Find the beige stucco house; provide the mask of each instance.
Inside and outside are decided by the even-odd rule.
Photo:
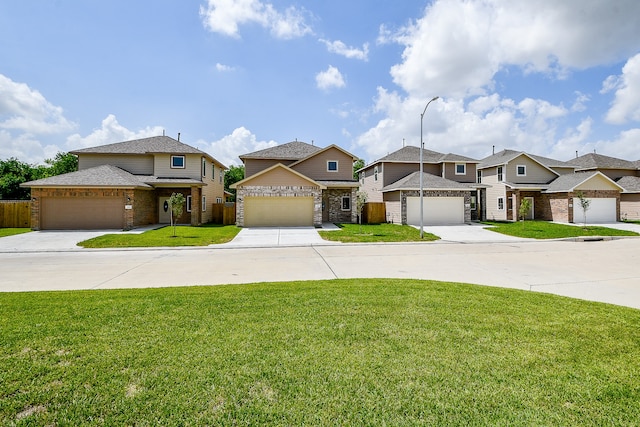
[[[78,171],[43,179],[28,182],[21,185],[31,188],[32,204],[32,228],[37,230],[52,229],[129,229],[143,225],[171,222],[167,201],[173,192],[179,192],[185,195],[186,205],[182,215],[176,222],[196,225],[212,221],[212,204],[225,202],[223,171],[228,169],[209,154],[167,136],[158,136],[70,151],[78,157]]]
[[[231,186],[236,189],[236,225],[243,227],[280,226],[321,226],[323,222],[356,222],[357,214],[354,204],[359,184],[353,177],[353,164],[357,157],[335,145],[322,148],[299,141],[288,143],[239,156],[245,167],[245,178]]]

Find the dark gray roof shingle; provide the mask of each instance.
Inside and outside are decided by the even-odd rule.
[[[210,157],[210,155],[202,151],[167,136],[156,136],[152,137],[110,144],[100,146],[81,149],[70,151],[74,154],[92,153],[99,154],[144,154],[157,153],[180,154],[202,154]]]
[[[558,167],[571,168],[574,166],[569,163],[545,157],[531,154],[525,152],[506,149],[487,157],[481,160],[477,168],[481,169],[505,164],[524,154],[528,156],[544,166],[548,168]]]
[[[575,166],[578,170],[595,169],[638,169],[637,164],[634,162],[626,160],[594,153],[589,153],[571,160],[567,162]]]
[[[586,171],[582,172],[578,172],[570,174],[565,174],[560,176],[550,183],[547,192],[565,192],[572,191],[576,187],[600,172],[596,171]]]
[[[450,180],[428,173],[423,173],[423,189],[451,190],[468,190],[473,189],[471,185]],[[409,175],[387,186],[382,189],[383,192],[399,190],[419,190],[420,186],[420,172],[414,172]]]
[[[287,143],[254,152],[245,154],[239,156],[240,159],[269,159],[292,160],[301,160],[323,149],[300,141],[295,141]]]
[[[624,176],[617,180],[617,184],[621,186],[626,192],[633,193],[640,193],[640,177],[632,176]]]

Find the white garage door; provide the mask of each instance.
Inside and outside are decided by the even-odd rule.
[[[426,225],[435,225],[460,224],[464,223],[464,197],[423,197],[423,223]],[[420,225],[420,197],[407,197],[407,223],[411,225]]]
[[[314,204],[313,197],[245,197],[244,202],[244,227],[293,226],[313,226],[313,222]]]
[[[41,229],[122,229],[124,225],[124,204],[121,197],[84,198],[80,197],[42,197],[41,202]]]
[[[587,223],[612,223],[617,221],[616,208],[616,198],[591,198],[589,207],[586,212],[586,217]],[[580,223],[584,222],[584,214],[579,198],[573,198],[573,207],[574,223]]]

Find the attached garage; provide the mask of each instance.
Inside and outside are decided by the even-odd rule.
[[[464,197],[423,197],[423,221],[424,225],[439,225],[462,224],[465,222],[465,212]],[[407,197],[407,224],[412,225],[420,225],[420,197]]]
[[[43,197],[40,202],[40,210],[41,214],[40,223],[40,229],[120,229],[124,228],[124,205],[121,197],[98,197],[94,198],[72,197]]]
[[[586,213],[586,217],[587,223],[615,223],[617,220],[616,198],[589,198],[590,203]],[[579,198],[573,198],[573,217],[576,224],[584,221],[584,213]]]
[[[244,227],[251,227],[310,226],[314,225],[314,197],[254,197],[244,197]]]

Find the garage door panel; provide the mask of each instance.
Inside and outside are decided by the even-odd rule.
[[[59,197],[46,197],[41,200],[41,229],[122,229],[124,223],[123,204],[121,198],[117,197],[85,198]]]
[[[464,197],[423,197],[423,223],[426,225],[436,225],[459,224],[464,223]],[[420,197],[407,197],[407,223],[411,225],[419,225],[420,221]]]
[[[612,223],[617,221],[616,198],[590,198],[590,205],[586,212],[587,223]],[[573,205],[574,223],[579,223],[584,221],[584,213],[579,198],[573,198]]]
[[[244,202],[244,227],[289,226],[313,226],[314,201],[312,197],[245,197]]]

